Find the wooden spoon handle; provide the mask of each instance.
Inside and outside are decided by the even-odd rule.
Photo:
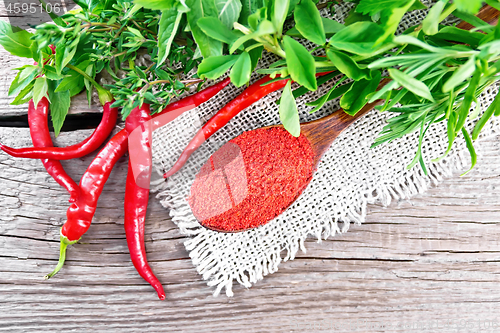
[[[301,132],[306,136],[313,147],[315,154],[314,164],[317,165],[322,156],[338,136],[341,133],[353,123],[373,109],[377,105],[382,104],[384,100],[380,99],[365,105],[362,109],[352,116],[340,109],[329,115],[317,120],[301,124]],[[392,80],[387,78],[381,81],[377,89],[378,90]]]
[[[368,104],[367,104],[358,112],[354,116],[350,116],[341,109],[338,110],[326,117],[313,121],[307,123],[301,124],[301,131],[308,139],[315,152],[314,165],[317,165],[323,155],[340,133],[357,120],[373,109],[377,105],[382,104],[383,100],[377,100]]]

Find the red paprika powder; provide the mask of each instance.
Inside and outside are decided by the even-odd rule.
[[[202,225],[210,229],[226,232],[236,232],[260,226],[279,215],[301,194],[312,178],[314,166],[314,152],[307,138],[302,134],[298,137],[294,137],[281,127],[269,127],[246,132],[230,141],[211,156],[198,173],[191,188],[191,194],[188,201],[195,216]]]

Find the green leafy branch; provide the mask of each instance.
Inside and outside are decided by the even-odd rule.
[[[81,8],[62,15],[56,21],[37,26],[34,35],[25,31],[13,32],[11,27],[6,23],[0,23],[0,43],[12,54],[34,59],[39,64],[21,67],[9,90],[9,96],[16,96],[12,104],[22,104],[32,98],[38,99],[47,94],[51,100],[51,110],[56,135],[58,134],[68,111],[71,97],[85,89],[90,105],[93,88],[97,89],[100,100],[108,100],[108,92],[101,88],[95,80],[106,71],[115,82],[106,86],[113,94],[116,101],[114,106],[121,106],[124,119],[132,109],[146,101],[152,103],[152,110],[159,110],[169,102],[172,97],[181,94],[191,82],[186,83],[180,82],[178,78],[182,73],[186,74],[200,62],[194,58],[196,46],[187,34],[183,31],[186,23],[177,18],[173,28],[169,26],[166,14],[168,10],[145,9],[142,5],[122,0],[92,1],[78,1]],[[134,64],[136,60],[145,54],[149,54],[154,65],[148,69]],[[190,9],[180,3],[171,3],[177,13],[184,13]],[[144,69],[152,78],[153,83],[145,81]],[[54,55],[48,45],[55,45]],[[169,65],[175,65],[177,69],[171,69]],[[165,43],[165,35],[169,36]],[[168,58],[170,64],[165,63]]]
[[[448,153],[458,135],[465,132],[464,125],[467,119],[476,117],[480,111],[478,107],[469,112],[471,105],[482,91],[497,81],[497,45],[500,34],[498,28],[475,17],[481,6],[480,0],[450,2],[442,0],[433,5],[423,22],[398,36],[394,36],[403,17],[409,11],[426,8],[417,0],[388,0],[382,4],[377,0],[360,0],[347,17],[344,25],[322,16],[313,0],[261,2],[260,7],[252,7],[252,2],[242,1],[243,7],[251,9],[241,15],[231,28],[211,16],[200,18],[197,25],[206,35],[223,43],[226,54],[205,57],[198,69],[198,76],[215,79],[230,71],[231,82],[240,87],[248,82],[263,49],[282,59],[267,67],[256,71],[262,74],[268,74],[277,79],[290,78],[301,86],[295,93],[285,87],[280,104],[280,117],[286,129],[296,136],[299,121],[295,102],[290,101],[308,91],[315,91],[318,85],[317,73],[335,70],[335,75],[342,74],[326,94],[309,104],[317,111],[329,101],[340,96],[340,107],[353,116],[369,102],[382,98],[385,102],[381,110],[399,113],[386,127],[374,145],[381,144],[420,130],[419,147],[410,168],[419,163],[426,171],[421,149],[424,138],[433,122],[447,121],[449,141]],[[475,154],[472,142],[490,117],[498,113],[495,102],[481,117],[472,133],[464,135],[474,163]],[[451,26],[443,26],[439,23],[452,14],[473,25],[475,29],[467,31]],[[318,45],[312,52],[292,37],[308,41]],[[294,27],[285,32],[284,25],[288,18],[293,18]],[[385,72],[392,81],[378,91],[381,82],[385,77]],[[500,8],[498,1],[488,0],[489,5]],[[325,57],[313,56],[322,50]],[[252,50],[260,51],[251,57]]]

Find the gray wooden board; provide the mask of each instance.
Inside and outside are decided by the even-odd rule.
[[[43,275],[52,270],[58,259],[58,228],[64,222],[68,196],[46,173],[39,161],[13,158],[0,154],[0,308],[0,331],[62,330],[97,331],[108,329],[139,331],[146,327],[154,331],[175,331],[198,332],[247,330],[266,332],[305,331],[311,328],[322,331],[341,324],[349,332],[349,326],[357,323],[359,331],[391,331],[387,329],[366,329],[364,320],[372,325],[423,324],[436,319],[440,325],[450,324],[465,325],[465,320],[475,320],[474,325],[496,319],[500,303],[498,288],[500,268],[500,206],[498,199],[500,192],[500,136],[485,141],[479,151],[481,164],[466,177],[455,177],[417,197],[392,203],[390,207],[368,206],[367,222],[360,226],[352,226],[348,233],[318,243],[312,238],[306,243],[307,253],[300,252],[295,260],[282,263],[278,272],[267,277],[248,290],[236,285],[234,298],[212,297],[212,291],[197,273],[183,245],[185,239],[168,217],[168,213],[151,194],[147,220],[146,243],[149,261],[168,292],[167,301],[159,302],[153,289],[138,276],[129,259],[123,228],[123,200],[127,161],[124,157],[113,172],[102,194],[92,226],[80,242],[69,249],[66,265],[61,272],[49,281],[43,281]],[[30,143],[28,129],[1,128],[0,142],[24,147]],[[90,157],[63,162],[70,175],[78,179],[91,161]],[[58,140],[73,143],[87,136],[91,131],[63,133]]]
[[[124,157],[112,173],[102,195],[91,228],[78,244],[70,247],[66,264],[62,271],[48,282],[43,278],[57,263],[59,227],[64,223],[68,196],[46,173],[39,161],[15,159],[0,153],[0,331],[131,331],[212,332],[216,331],[287,332],[319,331],[372,332],[408,331],[457,332],[498,331],[500,303],[499,289],[500,275],[500,136],[485,141],[479,151],[479,166],[468,175],[445,180],[441,185],[411,199],[394,202],[388,208],[370,204],[366,224],[352,226],[348,233],[318,243],[313,238],[306,242],[307,253],[299,252],[295,260],[281,264],[278,272],[265,278],[250,289],[235,285],[233,298],[212,296],[212,291],[197,273],[183,245],[185,240],[156,199],[151,194],[146,227],[146,245],[150,264],[167,290],[167,301],[159,301],[153,289],[139,277],[130,261],[123,229],[123,201],[127,162]],[[28,129],[0,128],[0,142],[20,147],[30,145]],[[91,160],[91,156],[63,163],[71,176],[78,180]],[[26,114],[26,106],[12,108],[7,105],[6,85],[0,83],[0,114]],[[62,144],[75,143],[88,136],[92,131],[63,133],[57,141]],[[0,82],[8,81],[3,75],[18,63],[1,50]]]

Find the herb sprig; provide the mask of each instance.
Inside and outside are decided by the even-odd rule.
[[[26,31],[14,32],[7,23],[1,22],[0,42],[12,54],[34,59],[39,65],[29,65],[21,67],[9,90],[9,96],[16,96],[12,104],[22,104],[32,98],[37,102],[41,97],[48,94],[51,104],[53,124],[57,136],[59,132],[69,108],[70,98],[85,89],[90,105],[93,89],[96,88],[100,99],[110,94],[96,83],[96,78],[106,72],[113,82],[105,86],[115,98],[114,106],[121,107],[123,119],[127,117],[131,110],[145,102],[150,103],[154,112],[162,109],[174,97],[185,91],[191,84],[202,82],[195,77],[186,81],[180,81],[181,74],[186,74],[199,64],[199,60],[194,58],[195,44],[184,32],[185,24],[179,21],[175,23],[175,27],[171,27],[163,11],[144,8],[138,4],[123,0],[112,0],[102,1],[84,0],[78,2],[82,9],[71,11],[59,17],[53,22],[38,25],[33,34]],[[148,53],[153,65],[149,66],[135,65],[136,60]],[[183,13],[188,9],[179,5],[177,9],[177,13]],[[11,47],[5,42],[13,39],[19,42]],[[49,45],[55,45],[55,55],[49,50]],[[168,34],[168,41],[164,40]]]
[[[216,79],[229,70],[241,74],[231,78],[235,86],[248,83],[253,66],[237,67],[237,63],[244,63],[253,49],[262,48],[283,59],[268,67],[257,70],[261,74],[280,75],[279,79],[290,78],[307,90],[314,91],[318,88],[317,72],[335,69],[342,74],[340,82],[349,79],[350,83],[342,85],[335,84],[327,93],[307,105],[316,106],[312,111],[317,111],[329,100],[340,97],[340,107],[353,116],[368,103],[378,99],[386,100],[380,110],[395,113],[375,142],[374,146],[388,142],[415,131],[420,131],[419,144],[416,155],[409,168],[419,163],[426,172],[421,148],[424,138],[433,123],[447,121],[449,146],[443,157],[448,154],[459,134],[463,134],[472,157],[472,167],[475,163],[475,153],[472,142],[490,117],[499,113],[496,100],[482,116],[470,134],[463,129],[467,119],[478,117],[479,107],[470,110],[481,92],[498,81],[500,48],[500,28],[475,17],[481,6],[481,0],[448,2],[441,0],[434,4],[421,24],[410,28],[401,35],[395,34],[405,13],[426,7],[417,0],[397,0],[386,2],[381,7],[379,1],[371,0],[354,1],[355,5],[346,19],[345,25],[322,16],[313,0],[279,0],[261,2],[256,8],[253,1],[241,1],[247,9],[229,29],[209,15],[199,20],[198,25],[210,37],[224,43],[228,54],[205,57],[198,69],[198,76]],[[281,103],[289,107],[280,109],[280,117],[284,125],[292,134],[297,135],[298,120],[296,104],[288,101],[302,93],[283,92]],[[440,24],[450,14],[471,24],[476,27],[470,31]],[[284,28],[287,17],[293,17],[294,27],[286,32]],[[313,50],[307,50],[299,40],[317,45]],[[393,80],[377,91],[381,81],[387,78]],[[500,9],[499,1],[487,0],[489,5]],[[326,58],[313,56],[322,50]]]

